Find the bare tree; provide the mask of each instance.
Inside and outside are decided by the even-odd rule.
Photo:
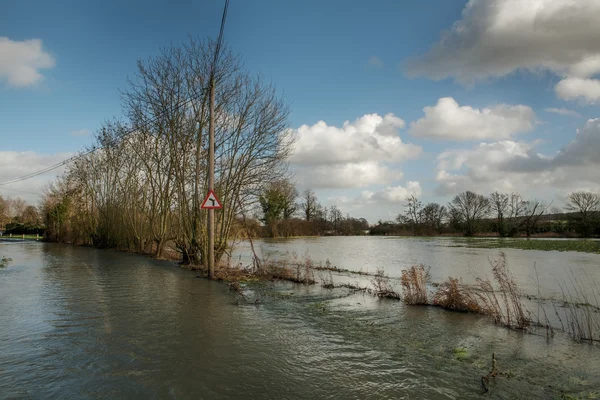
[[[33,225],[39,225],[41,221],[39,213],[36,207],[31,205],[28,205],[25,209],[21,215],[21,220],[24,224]]]
[[[413,235],[417,235],[420,231],[420,225],[422,222],[422,212],[423,204],[416,196],[412,195],[406,198],[406,202],[404,216],[405,214],[406,219],[412,227]]]
[[[548,204],[537,200],[530,200],[525,203],[525,208],[519,224],[520,230],[524,231],[527,237],[528,237],[535,233],[537,225],[540,219],[546,212],[551,206],[552,202]]]
[[[215,191],[224,207],[216,214],[215,261],[229,250],[232,225],[242,211],[256,204],[260,192],[272,182],[278,181],[287,176],[286,163],[294,138],[287,125],[288,108],[272,86],[250,75],[242,69],[241,61],[224,47],[217,65],[213,65],[216,42],[191,40],[184,46],[171,46],[161,51],[158,56],[138,63],[138,71],[122,94],[124,114],[129,118],[126,124],[109,123],[99,132],[95,146],[99,150],[87,155],[70,166],[65,176],[45,198],[44,210],[56,232],[49,232],[58,240],[73,236],[79,242],[151,252],[156,256],[161,256],[168,244],[174,244],[181,253],[184,262],[202,265],[208,252],[207,212],[199,207],[207,191],[208,82],[211,70],[215,71],[216,90],[215,113]],[[294,213],[294,201],[286,206],[286,216]]]
[[[330,221],[335,232],[336,233],[338,233],[339,226],[343,216],[341,212],[336,205],[332,205],[334,206],[331,206],[329,211]]]
[[[568,198],[568,202],[565,209],[576,214],[572,217],[580,234],[585,237],[590,236],[594,225],[600,217],[598,214],[600,213],[600,194],[587,191],[580,191],[569,194]]]
[[[510,196],[508,194],[500,193],[496,191],[490,194],[489,198],[491,211],[496,214],[497,224],[497,228],[499,236],[503,237],[508,235],[505,224],[505,219],[509,211]]]
[[[433,232],[441,233],[443,228],[444,222],[447,216],[447,211],[445,206],[442,206],[436,203],[430,203],[422,208],[422,220],[425,225],[430,233],[435,233]]]
[[[464,226],[465,236],[473,236],[477,231],[481,219],[487,216],[490,208],[489,201],[486,197],[469,191],[461,193],[455,197],[449,205],[449,208],[454,215],[458,216]]]
[[[320,206],[317,198],[314,192],[310,189],[306,189],[302,195],[302,202],[300,206],[306,221],[310,222],[313,218],[314,219]]]

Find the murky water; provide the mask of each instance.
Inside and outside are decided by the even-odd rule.
[[[562,294],[558,282],[568,281],[573,275],[584,284],[600,283],[600,254],[573,252],[542,251],[511,249],[494,249],[457,247],[454,239],[450,238],[374,237],[358,237],[331,237],[292,239],[257,240],[253,243],[259,256],[278,257],[286,257],[290,253],[296,253],[301,259],[308,254],[315,263],[322,263],[329,260],[332,265],[352,271],[375,272],[377,268],[383,268],[386,274],[392,277],[399,277],[402,270],[414,265],[423,264],[430,267],[433,282],[441,282],[450,276],[463,279],[465,283],[474,283],[477,277],[491,277],[490,260],[498,260],[501,252],[505,254],[508,265],[520,286],[526,293],[537,294],[539,288],[540,294],[546,297],[556,297]],[[234,261],[241,257],[245,263],[250,250],[248,243],[240,243],[233,257]]]
[[[194,398],[305,399],[447,399],[482,398],[480,377],[489,371],[492,351],[496,353],[499,370],[509,375],[497,378],[486,398],[559,399],[564,392],[577,398],[600,397],[600,349],[598,345],[577,344],[560,335],[551,340],[495,327],[488,319],[430,308],[406,307],[400,302],[375,299],[367,295],[350,295],[346,289],[327,290],[284,284],[255,286],[260,304],[240,304],[225,285],[198,278],[170,263],[114,252],[43,243],[0,243],[0,254],[14,259],[7,268],[0,269],[0,399]],[[458,268],[467,268],[459,261],[451,261],[433,246],[418,253],[416,249],[383,254],[377,260],[361,256],[370,248],[383,245],[366,238],[337,249],[328,238],[311,246],[312,258],[328,258],[339,267],[352,268],[341,260],[354,260],[359,267],[370,268],[388,260],[388,272],[416,261],[436,265],[432,260],[440,259],[440,277],[456,271],[443,269],[451,262]],[[445,249],[449,251],[477,252],[481,249]],[[570,254],[581,259],[594,263],[594,258]],[[296,241],[297,251],[304,252],[302,241]],[[477,255],[485,262],[486,254]]]

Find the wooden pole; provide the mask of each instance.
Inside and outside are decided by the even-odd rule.
[[[214,185],[215,153],[215,138],[214,115],[215,87],[214,74],[211,74],[210,88],[209,101],[209,170],[208,185],[210,191],[214,190]],[[214,244],[215,226],[214,209],[208,209],[208,271],[209,279],[214,279],[215,256],[214,252],[215,242]]]

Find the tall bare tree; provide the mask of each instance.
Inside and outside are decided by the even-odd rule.
[[[465,191],[457,195],[449,204],[449,208],[455,215],[459,217],[464,227],[465,236],[473,236],[477,231],[482,218],[486,217],[490,209],[490,204],[489,199],[484,196],[469,191]]]
[[[496,215],[497,224],[497,228],[499,236],[503,237],[508,235],[508,233],[505,224],[505,219],[509,211],[510,196],[504,193],[500,193],[496,191],[490,194],[489,199],[491,211]]]
[[[576,214],[573,217],[577,229],[582,236],[586,237],[590,235],[594,226],[600,219],[600,194],[587,191],[579,191],[568,194],[568,202],[565,209]]]
[[[300,206],[303,214],[305,218],[305,220],[309,222],[315,218],[317,213],[320,206],[317,198],[314,192],[310,189],[306,189],[302,195],[302,202]]]

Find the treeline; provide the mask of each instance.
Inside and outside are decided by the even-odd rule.
[[[5,234],[43,234],[44,230],[43,219],[38,210],[35,206],[27,204],[24,200],[18,197],[5,199],[0,194],[0,231],[4,231]]]
[[[348,215],[344,216],[337,206],[326,207],[322,206],[312,189],[307,189],[300,195],[293,183],[286,179],[270,183],[259,195],[259,210],[254,221],[252,234],[256,236],[271,237],[311,236],[334,235],[359,235],[368,234],[369,224],[365,218],[354,218]]]
[[[371,229],[371,234],[387,235],[394,234],[426,235],[457,234],[472,236],[479,234],[493,234],[501,237],[530,236],[536,234],[550,234],[562,236],[570,236],[591,237],[600,235],[600,194],[587,191],[580,191],[569,194],[567,203],[563,210],[554,207],[549,213],[551,204],[535,200],[528,200],[518,193],[492,193],[488,196],[468,191],[456,195],[446,206],[435,203],[423,204],[417,197],[411,196],[407,198],[404,212],[398,215],[396,221],[381,221]]]
[[[94,144],[69,165],[64,176],[52,184],[42,198],[47,240],[135,251],[160,257],[173,248],[186,263],[204,264],[208,253],[207,212],[199,207],[208,191],[209,95],[211,86],[215,92],[214,118],[215,124],[215,191],[224,208],[216,212],[215,258],[217,262],[229,249],[229,240],[241,226],[242,217],[253,205],[265,187],[287,176],[286,163],[294,139],[287,125],[288,108],[272,86],[246,72],[239,58],[223,48],[215,66],[215,42],[190,40],[186,45],[169,47],[153,58],[139,62],[136,74],[122,93],[122,106],[126,120],[106,122],[96,135]]]

